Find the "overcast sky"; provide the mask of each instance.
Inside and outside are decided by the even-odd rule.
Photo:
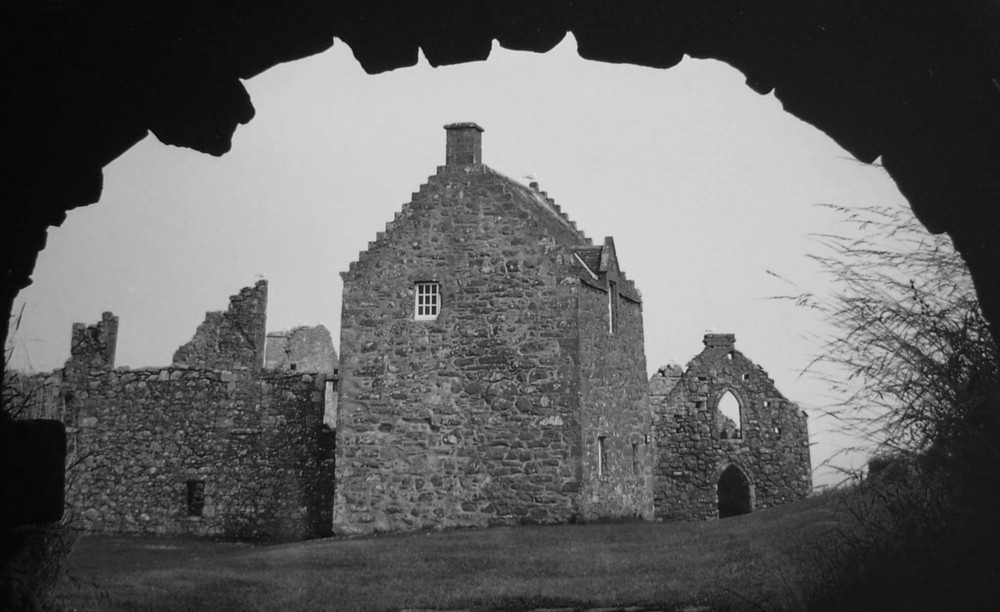
[[[772,298],[791,290],[767,274],[770,269],[817,291],[826,283],[805,255],[818,248],[809,234],[829,231],[838,218],[813,204],[824,202],[853,206],[900,203],[904,200],[884,170],[859,163],[822,133],[784,112],[774,96],[759,96],[744,85],[742,74],[722,63],[687,59],[669,70],[587,62],[577,57],[575,41],[570,36],[547,55],[507,51],[495,46],[489,61],[435,69],[426,64],[374,76],[366,75],[340,40],[328,53],[274,68],[246,83],[257,112],[255,119],[237,130],[231,152],[220,159],[162,144],[151,135],[106,168],[102,201],[70,213],[63,227],[50,229],[47,248],[40,254],[33,285],[19,295],[14,312],[24,307],[20,330],[15,333],[15,366],[43,371],[61,367],[68,355],[72,322],[94,323],[106,309],[121,317],[116,365],[133,367],[169,365],[174,350],[190,338],[207,311],[225,309],[230,295],[261,278],[269,279],[268,331],[323,322],[339,344],[341,273],[444,160],[445,123],[473,120],[483,127],[483,163],[519,181],[536,180],[591,239],[614,236],[622,267],[644,295],[646,357],[650,373],[669,361],[683,364],[700,351],[704,332],[735,332],[738,349],[767,370],[781,391],[810,412],[815,466],[842,444],[816,410],[827,402],[823,385],[799,374],[817,350],[808,337],[825,329],[813,314]],[[832,475],[818,472],[816,482],[830,482]]]

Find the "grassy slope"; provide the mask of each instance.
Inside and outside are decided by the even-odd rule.
[[[71,607],[86,609],[141,610],[394,610],[405,608],[520,610],[543,606],[660,606],[669,608],[708,603],[718,609],[798,609],[798,587],[813,559],[813,544],[836,525],[836,497],[829,495],[722,521],[687,523],[620,523],[469,530],[316,541],[263,547],[214,542],[93,536],[82,539],[70,559],[70,573],[85,583],[98,583],[107,596],[91,587],[67,585],[62,589]]]

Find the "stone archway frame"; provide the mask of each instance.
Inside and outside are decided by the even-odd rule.
[[[236,127],[251,120],[255,111],[242,81],[280,63],[307,57],[331,47],[335,36],[347,43],[369,74],[417,64],[421,50],[432,67],[487,59],[494,40],[509,49],[546,52],[572,31],[584,59],[668,69],[686,57],[722,60],[745,74],[748,87],[763,95],[772,92],[788,112],[827,134],[859,160],[869,163],[879,158],[925,226],[933,232],[948,232],[971,270],[985,315],[995,330],[1000,323],[999,243],[1000,161],[1000,48],[995,41],[1000,19],[995,0],[921,2],[895,7],[841,0],[782,0],[775,2],[587,2],[503,0],[488,3],[430,0],[417,3],[349,2],[330,0],[248,1],[236,9],[221,0],[193,2],[20,2],[4,8],[10,67],[7,83],[16,124],[7,146],[14,154],[5,177],[6,201],[16,203],[0,225],[0,310],[11,313],[14,296],[28,285],[48,227],[61,225],[67,211],[99,200],[104,166],[152,132],[162,142],[220,156],[229,150]]]
[[[754,512],[757,508],[756,489],[756,483],[752,473],[740,462],[727,457],[720,463],[715,472],[713,477],[714,505],[716,516],[718,519],[718,506],[719,502],[718,493],[718,487],[719,481],[723,473],[730,467],[734,467],[740,471],[748,483],[749,491],[750,513]]]

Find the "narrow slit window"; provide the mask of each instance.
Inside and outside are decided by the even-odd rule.
[[[607,452],[606,437],[601,435],[598,439],[598,476],[602,476],[606,474],[608,469],[607,458]]]
[[[415,286],[415,320],[431,320],[436,319],[440,311],[441,300],[440,299],[440,284],[436,282],[418,282]]]
[[[619,302],[619,294],[617,288],[617,283],[613,281],[608,281],[609,291],[609,332],[614,335],[618,330],[619,324],[618,320]]]
[[[187,515],[190,517],[198,517],[202,516],[205,502],[204,487],[204,481],[194,480],[190,480],[186,482],[187,490]]]

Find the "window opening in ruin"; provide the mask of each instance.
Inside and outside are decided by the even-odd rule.
[[[747,381],[750,379],[750,375],[746,373],[742,374],[742,379],[743,381]]]
[[[742,434],[743,424],[741,418],[740,406],[738,401],[731,391],[726,391],[719,400],[718,405],[718,410],[721,416],[720,421],[720,438],[727,439],[737,439],[742,438]]]
[[[607,459],[607,452],[606,437],[601,435],[598,439],[598,476],[602,476],[606,474],[608,466]]]
[[[619,299],[619,294],[617,288],[617,283],[613,281],[609,281],[609,333],[614,334],[618,329],[619,325],[618,321]]]
[[[204,481],[190,480],[186,482],[187,490],[187,515],[191,517],[198,517],[202,516],[204,507]]]
[[[721,473],[717,487],[719,519],[750,513],[752,509],[750,482],[740,469],[734,465],[730,465]]]
[[[440,308],[440,284],[436,282],[417,282],[415,285],[415,320],[433,320],[438,316]]]
[[[733,353],[731,352],[726,354],[726,359],[728,360],[732,360],[733,358]]]

